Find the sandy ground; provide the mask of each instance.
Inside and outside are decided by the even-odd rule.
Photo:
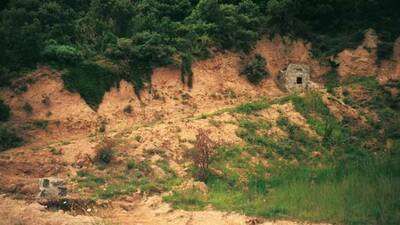
[[[88,212],[84,215],[70,215],[62,211],[49,211],[43,206],[37,203],[29,203],[19,200],[13,200],[4,196],[0,196],[0,225],[81,225],[211,225],[273,225],[285,225],[312,224],[309,223],[279,220],[280,221],[268,221],[263,219],[248,217],[237,213],[221,212],[210,209],[203,211],[199,211],[189,212],[181,210],[174,210],[167,204],[162,202],[160,197],[152,197],[148,199],[134,202],[115,202],[112,207],[95,212]],[[94,214],[99,214],[107,219],[100,218],[99,216],[94,216]]]

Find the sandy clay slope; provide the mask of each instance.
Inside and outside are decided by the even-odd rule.
[[[267,67],[272,76],[256,86],[249,84],[244,77],[239,75],[241,57],[233,53],[216,54],[213,58],[193,64],[194,80],[194,89],[189,90],[181,84],[179,70],[175,68],[159,68],[154,71],[152,82],[153,92],[143,91],[141,101],[136,97],[131,84],[121,80],[120,88],[114,88],[106,94],[97,111],[92,110],[77,93],[71,93],[64,89],[60,73],[45,67],[40,68],[19,82],[29,82],[27,91],[19,92],[9,89],[0,90],[1,96],[12,109],[12,118],[9,125],[18,129],[24,136],[27,141],[24,146],[0,153],[0,201],[0,225],[43,224],[55,225],[62,224],[141,224],[145,225],[160,224],[210,225],[229,224],[298,224],[290,221],[267,221],[242,215],[237,213],[217,212],[210,207],[207,211],[193,212],[174,210],[167,204],[162,202],[160,196],[146,197],[134,195],[126,198],[107,202],[107,208],[96,207],[78,215],[65,212],[48,210],[36,202],[35,196],[38,192],[38,178],[52,176],[67,179],[73,178],[78,170],[93,156],[95,147],[104,135],[124,143],[123,152],[133,157],[140,158],[147,149],[161,148],[166,149],[166,155],[173,170],[182,177],[186,174],[185,165],[182,161],[182,153],[193,146],[193,141],[199,128],[207,129],[211,138],[216,141],[226,143],[241,144],[241,139],[236,136],[237,124],[231,122],[240,119],[237,115],[222,113],[210,119],[202,119],[201,115],[208,114],[246,102],[262,98],[274,98],[286,95],[274,83],[275,76],[290,63],[305,63],[311,65],[313,81],[320,81],[321,76],[330,69],[322,66],[309,55],[310,46],[300,41],[291,41],[277,37],[272,40],[261,40],[254,51],[264,56],[268,62]],[[375,40],[367,35],[365,42],[357,50],[347,50],[341,53],[336,60],[341,62],[339,72],[341,76],[355,75],[350,71],[362,73],[376,73],[382,84],[399,78],[400,40],[396,45],[394,59],[390,61],[384,61],[380,67],[374,64],[375,51],[364,52],[366,46],[373,49]],[[282,106],[276,106],[261,112],[259,116],[270,121],[276,120],[282,112],[290,115],[290,119],[307,130],[307,126],[302,117],[294,111],[290,103]],[[34,126],[36,121],[47,121],[47,129],[41,129]],[[23,109],[26,104],[32,105],[32,113]],[[130,105],[133,110],[128,113],[123,110]],[[271,130],[277,135],[285,135],[279,130]],[[105,130],[100,136],[99,129]],[[76,193],[76,197],[86,197]]]

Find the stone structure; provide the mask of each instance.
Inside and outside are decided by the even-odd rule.
[[[309,66],[300,64],[290,64],[287,68],[286,70],[280,72],[278,76],[278,85],[283,89],[284,89],[289,92],[301,92],[308,89],[309,88],[310,78],[310,70]]]
[[[67,192],[67,188],[63,185],[66,183],[62,180],[57,178],[50,177],[48,178],[40,178],[39,181],[39,188],[40,190],[39,197],[50,198],[57,198],[66,196]]]

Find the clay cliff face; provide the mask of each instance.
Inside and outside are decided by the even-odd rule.
[[[377,60],[377,47],[379,41],[374,31],[371,30],[366,33],[365,38],[362,44],[357,48],[353,50],[347,49],[342,52],[337,56],[335,60],[339,66],[337,70],[338,74],[343,78],[351,76],[376,76],[381,85],[384,85],[392,81],[400,81],[400,38],[398,38],[394,45],[393,49],[393,53],[392,57],[388,60],[384,60],[378,63]]]
[[[313,58],[310,50],[312,45],[306,43],[301,40],[291,40],[287,38],[283,38],[279,36],[275,36],[272,40],[264,39],[258,42],[255,49],[255,53],[262,55],[267,61],[267,68],[273,77],[277,76],[280,70],[284,70],[288,65],[292,63],[299,64],[306,64],[310,66],[311,70],[311,78],[317,79],[330,70],[330,67],[322,66],[319,61]]]
[[[99,121],[106,121],[109,127],[117,127],[121,125],[131,126],[138,123],[149,122],[158,119],[168,120],[173,119],[179,115],[192,115],[215,110],[245,101],[259,98],[260,96],[275,97],[283,94],[277,87],[274,81],[280,70],[284,69],[291,63],[308,64],[311,69],[311,79],[318,82],[322,76],[332,68],[322,66],[318,60],[313,58],[310,52],[311,45],[301,40],[291,40],[277,36],[270,40],[264,38],[258,42],[253,52],[262,55],[267,61],[266,68],[272,76],[256,86],[250,84],[244,77],[239,74],[241,59],[240,55],[233,53],[217,53],[213,58],[197,62],[193,64],[194,80],[193,90],[189,90],[180,83],[180,69],[171,67],[154,69],[152,81],[152,92],[143,89],[141,101],[135,96],[132,84],[121,80],[120,88],[113,88],[106,94],[96,113],[89,107],[77,93],[71,93],[64,89],[60,74],[47,68],[41,68],[27,77],[35,82],[28,84],[28,91],[19,94],[9,90],[2,90],[1,95],[11,107],[13,112],[13,121],[21,124],[27,121],[42,120],[52,121],[49,128],[57,126],[57,130],[84,130],[98,126]],[[376,55],[378,39],[373,31],[368,31],[363,42],[356,50],[347,49],[336,56],[335,60],[339,65],[337,72],[343,78],[351,76],[377,76],[378,81],[383,85],[400,79],[400,37],[396,42],[392,59],[383,61],[378,65],[376,61]],[[26,103],[30,104],[34,110],[31,114],[24,111],[23,107]],[[123,112],[126,107],[132,108],[130,113]],[[45,98],[49,98],[49,104],[42,103]],[[395,95],[399,90],[391,90]]]

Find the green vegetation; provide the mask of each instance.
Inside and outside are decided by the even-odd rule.
[[[133,169],[137,167],[136,162],[135,160],[131,159],[127,162],[127,169],[129,170]]]
[[[33,114],[33,107],[30,105],[32,104],[26,103],[22,106],[22,109],[28,114]]]
[[[260,100],[242,104],[230,110],[232,112],[247,114],[248,114],[264,109],[268,108],[270,105],[271,104],[264,99]]]
[[[398,224],[400,218],[398,201],[400,197],[400,140],[398,126],[400,121],[399,112],[390,107],[390,98],[376,82],[375,78],[367,77],[348,80],[343,83],[344,89],[361,85],[370,98],[359,102],[349,93],[347,97],[354,107],[365,107],[379,115],[379,121],[370,121],[367,127],[348,118],[338,121],[330,112],[318,93],[311,92],[301,96],[289,96],[273,102],[279,104],[291,102],[299,113],[306,119],[309,126],[319,137],[311,135],[301,127],[293,123],[282,113],[276,124],[287,136],[268,134],[272,124],[252,114],[242,116],[237,133],[247,144],[241,147],[235,146],[222,146],[216,149],[208,169],[208,177],[205,182],[208,188],[208,193],[202,193],[195,190],[185,191],[174,191],[172,195],[164,198],[175,207],[190,210],[199,210],[210,204],[220,210],[243,212],[248,215],[254,215],[271,218],[282,218],[342,224]],[[396,125],[389,126],[387,120]]]
[[[44,120],[35,120],[37,121],[33,121],[32,124],[34,127],[39,128],[37,129],[47,130],[49,122],[50,121]]]
[[[10,110],[9,106],[5,104],[3,100],[0,99],[0,122],[4,122],[6,121],[10,118],[11,114],[10,115]]]
[[[329,93],[334,94],[334,89],[338,87],[339,87],[340,83],[339,82],[339,75],[337,74],[335,70],[332,70],[330,71],[324,75],[325,83],[326,81],[325,86],[326,88]]]
[[[101,102],[103,98],[104,93],[110,90],[114,86],[118,85],[118,84],[121,79],[121,77],[115,74],[108,69],[100,66],[94,63],[82,63],[69,69],[68,72],[64,73],[62,77],[66,88],[67,89],[73,92],[78,92],[87,103],[87,104],[93,108],[97,108]]]
[[[79,92],[94,109],[104,92],[122,78],[134,83],[137,95],[145,82],[150,82],[152,70],[156,67],[170,65],[181,66],[182,77],[187,77],[186,85],[192,86],[191,69],[192,62],[208,57],[215,51],[226,50],[249,53],[258,39],[266,35],[271,36],[279,34],[302,39],[312,43],[314,55],[320,57],[334,55],[345,48],[358,46],[367,28],[373,28],[380,38],[378,55],[380,59],[390,57],[394,40],[400,35],[398,7],[400,3],[395,0],[346,1],[340,0],[325,1],[309,0],[269,0],[265,1],[251,0],[230,1],[224,0],[142,0],[138,1],[122,0],[98,0],[76,1],[55,0],[50,2],[43,0],[6,0],[0,7],[0,37],[0,49],[4,50],[0,58],[0,85],[9,85],[10,79],[34,68],[38,64],[48,64],[65,70],[65,80],[69,90]],[[258,67],[263,64],[262,59],[248,68],[249,80],[256,83],[265,75]],[[118,68],[117,74],[96,67],[99,60]]]
[[[0,152],[8,149],[17,147],[22,145],[23,141],[16,133],[8,129],[4,126],[0,124]]]
[[[107,140],[109,139],[105,140],[97,146],[96,147],[95,152],[96,150],[95,161],[103,165],[107,165],[108,164],[114,159],[115,155],[115,143],[111,140]]]
[[[193,59],[192,58],[190,55],[184,55],[183,57],[182,55],[181,72],[181,79],[183,84],[187,83],[188,87],[191,88],[193,87],[193,74],[192,67],[191,69]]]
[[[125,170],[121,167],[108,169],[107,168],[103,171],[94,171],[91,173],[84,171],[79,171],[75,179],[81,189],[90,193],[93,198],[108,199],[117,198],[124,195],[129,195],[139,190],[142,193],[152,194],[170,190],[174,186],[181,182],[171,170],[164,170],[166,174],[164,178],[158,178],[154,176],[147,160],[139,162],[134,162],[130,159]],[[168,163],[164,164],[168,166]]]
[[[82,59],[82,55],[80,51],[76,48],[72,46],[65,45],[61,45],[57,44],[57,42],[53,40],[51,40],[46,43],[46,47],[44,49],[42,53],[42,58],[43,56],[44,60],[50,63],[56,63],[63,65],[74,65],[79,63]]]
[[[105,93],[124,79],[133,83],[138,96],[146,82],[150,82],[153,68],[170,65],[181,68],[182,81],[191,88],[193,84],[192,64],[197,60],[209,57],[215,52],[227,50],[249,54],[257,40],[264,36],[284,35],[311,43],[313,55],[327,60],[345,48],[354,48],[360,43],[367,29],[373,28],[379,37],[378,60],[391,58],[394,40],[400,36],[400,1],[396,0],[264,0],[88,0],[84,1],[70,0],[5,0],[0,5],[0,86],[9,86],[11,79],[19,77],[39,65],[50,65],[63,71],[62,78],[67,89],[80,94],[91,108],[97,109]],[[398,224],[400,220],[399,208],[400,158],[400,124],[399,99],[392,96],[371,77],[353,78],[340,82],[335,72],[331,71],[325,75],[327,90],[335,95],[335,88],[342,84],[345,103],[359,110],[366,119],[365,123],[345,114],[341,122],[332,115],[318,93],[307,93],[303,96],[289,96],[274,102],[279,103],[291,102],[317,136],[311,134],[281,113],[276,125],[286,135],[280,136],[268,135],[273,124],[259,118],[255,112],[268,108],[272,103],[264,100],[247,103],[234,108],[219,111],[201,118],[226,112],[241,114],[237,134],[246,144],[242,146],[224,146],[206,151],[207,159],[201,155],[194,164],[203,171],[193,170],[196,176],[204,180],[209,189],[208,194],[192,190],[174,193],[165,198],[179,208],[200,209],[210,204],[221,210],[232,210],[254,215],[277,218],[290,218],[348,224]],[[81,188],[90,192],[94,198],[113,198],[140,190],[146,193],[157,193],[171,189],[179,180],[169,168],[166,159],[151,165],[150,154],[140,161],[131,160],[114,168],[107,168],[119,154],[112,143],[106,142],[96,148],[96,170],[79,172],[76,180]],[[269,74],[265,71],[266,60],[257,54],[242,70],[250,82],[257,84]],[[0,151],[19,146],[23,141],[2,124],[0,128]],[[0,101],[0,121],[7,121],[10,116],[9,108]],[[34,113],[33,107],[27,103],[21,107],[28,114]],[[165,178],[156,177],[154,165],[163,170]],[[32,125],[45,129],[48,122],[38,121]],[[98,130],[105,132],[105,121]],[[24,91],[27,85],[21,85],[19,91]],[[398,82],[389,85],[400,87]],[[132,108],[125,108],[128,114]]]
[[[244,66],[245,67],[241,70],[241,74],[244,74],[251,83],[255,84],[259,84],[262,80],[268,76],[268,72],[265,69],[266,65],[266,61],[261,55],[257,54],[256,54],[254,58]]]
[[[23,141],[23,139],[18,136],[13,130],[10,130],[8,126],[4,124],[3,123],[8,121],[11,115],[10,108],[10,107],[3,102],[4,101],[0,99],[0,152],[4,151],[11,148],[17,147],[22,145]]]
[[[78,178],[79,176],[78,182],[80,187],[95,187],[99,185],[101,185],[105,183],[105,179],[101,177],[98,177],[92,174],[85,171],[78,171],[77,174]]]

